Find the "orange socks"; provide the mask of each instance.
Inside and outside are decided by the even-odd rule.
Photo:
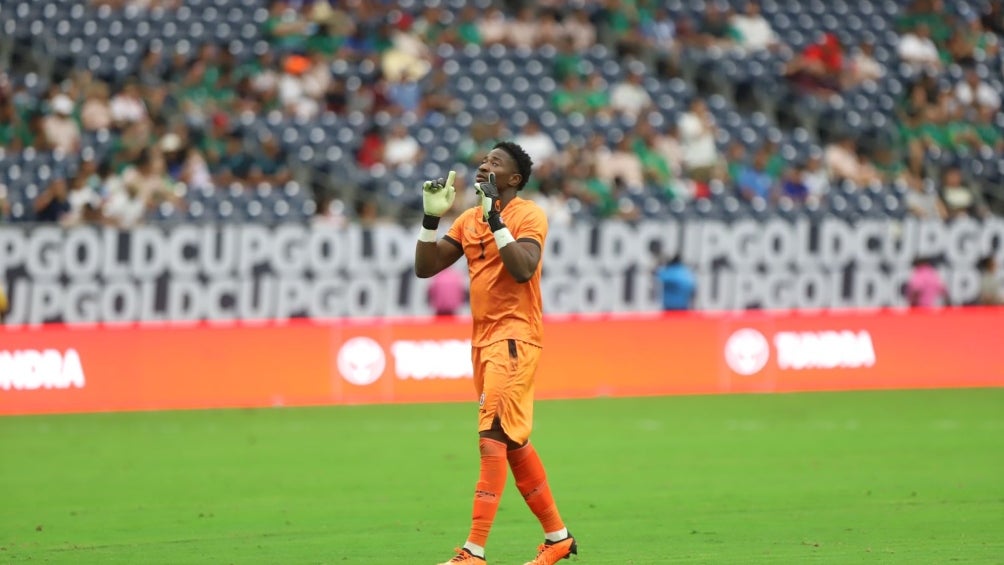
[[[468,541],[483,548],[486,544],[489,532],[495,517],[507,478],[506,447],[505,443],[481,437],[479,441],[480,455],[480,475],[476,488],[473,507],[471,528]]]
[[[559,513],[546,478],[546,474],[542,463],[537,453],[532,445],[528,443],[519,449],[508,451],[507,458],[515,479],[516,485],[531,510],[539,520],[545,532],[557,532],[565,527]]]

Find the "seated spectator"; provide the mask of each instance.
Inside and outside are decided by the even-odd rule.
[[[110,105],[113,121],[117,127],[122,128],[128,126],[128,124],[144,121],[149,118],[146,106],[141,95],[140,87],[138,83],[130,80],[112,98]]]
[[[754,156],[752,163],[745,164],[740,169],[736,181],[738,190],[741,196],[748,201],[752,201],[758,198],[770,202],[774,197],[777,179],[767,171],[769,156],[765,150],[759,150]]]
[[[855,52],[851,57],[849,61],[846,75],[847,79],[847,86],[855,86],[868,81],[876,81],[885,76],[886,70],[883,64],[878,62],[874,55],[874,43],[871,41],[862,41]]]
[[[35,198],[33,205],[36,221],[48,223],[60,223],[69,212],[71,208],[68,197],[68,184],[66,179],[62,177],[54,177],[47,187]]]
[[[589,109],[581,77],[576,73],[568,73],[565,77],[560,86],[556,88],[552,96],[552,103],[555,109],[563,114],[576,112],[586,115],[589,113]]]
[[[576,46],[574,40],[571,36],[566,36],[557,44],[557,52],[554,58],[552,73],[554,77],[558,82],[562,82],[568,75],[573,74],[581,76],[583,64],[582,52]]]
[[[419,143],[409,132],[405,125],[398,123],[393,126],[384,146],[383,157],[384,163],[389,167],[394,167],[402,165],[416,165],[421,159],[423,155],[423,151]]]
[[[596,28],[590,20],[590,12],[585,8],[580,6],[572,8],[570,13],[566,13],[562,23],[566,36],[571,38],[574,49],[581,52],[586,50],[595,45],[597,38],[597,32]]]
[[[968,67],[965,72],[965,78],[955,86],[954,93],[956,100],[964,107],[979,110],[982,106],[997,111],[1001,105],[1000,94],[989,84],[981,79],[975,67]]]
[[[508,40],[509,27],[506,16],[500,8],[496,5],[492,5],[478,23],[478,30],[485,46],[489,46],[495,44],[506,44]]]
[[[97,164],[93,158],[87,158],[81,161],[80,168],[69,183],[67,201],[70,207],[60,221],[65,226],[71,226],[102,223],[104,219],[102,212],[103,199],[98,190],[100,186],[100,179],[97,173]]]
[[[736,42],[739,48],[747,52],[752,52],[778,49],[782,44],[767,20],[762,16],[759,1],[750,1],[745,4],[744,12],[733,14],[729,19],[729,25],[736,35]]]
[[[86,98],[81,108],[81,123],[85,131],[95,131],[109,129],[113,126],[113,118],[110,105],[110,92],[107,83],[100,81],[94,81],[88,89]]]
[[[681,47],[676,40],[676,25],[672,16],[665,7],[658,7],[653,16],[644,20],[641,25],[641,30],[644,38],[646,52],[650,54],[651,62],[656,70],[656,74],[661,77],[677,76],[679,72],[679,59],[681,52]]]
[[[811,153],[804,166],[801,171],[801,181],[806,187],[808,191],[807,201],[811,202],[819,202],[830,192],[830,173],[826,168],[823,161],[821,152],[817,149]]]
[[[808,46],[786,64],[785,74],[789,82],[804,93],[824,96],[840,92],[847,79],[844,73],[844,61],[842,48],[836,35],[832,33],[827,33],[822,35],[818,41]]]
[[[797,164],[793,164],[784,171],[781,180],[780,196],[785,197],[798,204],[804,204],[810,201],[811,193],[804,180],[802,167]]]
[[[633,62],[629,66],[629,72],[624,80],[614,86],[610,94],[610,106],[617,113],[632,118],[636,118],[644,111],[650,108],[653,103],[651,96],[643,85],[644,73],[644,66],[639,62]]]
[[[951,220],[961,216],[982,217],[988,213],[979,191],[974,189],[965,182],[961,170],[957,167],[949,167],[942,173],[941,196],[947,211],[947,219]]]
[[[939,72],[943,66],[937,46],[931,38],[930,31],[927,25],[921,24],[913,30],[901,35],[897,50],[901,60],[916,71],[922,71]]]
[[[509,46],[519,48],[532,49],[538,47],[540,43],[540,26],[537,19],[537,9],[530,4],[526,4],[519,8],[516,14],[516,18],[508,22],[506,28],[506,42]]]
[[[697,36],[697,45],[704,48],[718,47],[728,49],[736,46],[740,36],[739,32],[731,26],[732,12],[729,8],[724,9],[719,6],[717,2],[705,2],[705,11],[699,22]]]
[[[80,148],[81,140],[81,132],[79,126],[73,116],[74,104],[70,97],[64,94],[58,94],[51,100],[52,112],[44,118],[42,126],[47,146],[69,153],[75,152]]]
[[[520,133],[516,135],[514,141],[522,147],[530,157],[534,165],[534,175],[540,172],[542,176],[546,176],[545,170],[553,164],[553,160],[558,156],[558,149],[552,137],[541,129],[538,122],[532,119],[525,124]]]
[[[271,135],[266,135],[260,141],[260,145],[250,166],[247,179],[250,184],[254,185],[265,183],[274,186],[281,186],[292,180],[293,176],[287,165],[285,153],[276,138]]]
[[[683,163],[686,175],[698,182],[706,183],[716,175],[719,164],[719,156],[715,136],[717,127],[711,114],[702,98],[694,97],[690,104],[689,112],[682,114],[678,122],[678,127],[683,154]]]
[[[947,210],[936,189],[933,182],[908,183],[909,190],[906,195],[906,208],[913,217],[923,220],[931,220],[942,221],[948,218]]]
[[[853,137],[847,135],[828,145],[824,152],[824,157],[826,166],[837,180],[846,180],[852,182],[857,188],[881,183],[881,176],[872,164],[859,154],[857,144]]]
[[[617,141],[613,149],[600,161],[602,165],[597,169],[598,178],[608,185],[613,185],[615,179],[619,179],[628,190],[639,190],[645,187],[645,177],[643,164],[632,146],[633,139],[628,136],[622,135]]]

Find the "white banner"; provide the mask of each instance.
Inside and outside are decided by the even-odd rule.
[[[215,225],[147,226],[129,231],[84,227],[66,230],[55,226],[0,226],[0,274],[6,282],[11,305],[6,324],[133,322],[188,323],[199,320],[239,320],[428,315],[427,280],[416,279],[412,270],[417,226],[384,225],[372,228],[295,224],[270,225]],[[1004,220],[997,218],[985,221],[963,220],[952,223],[881,220],[864,220],[852,225],[835,218],[818,223],[750,220],[727,224],[716,221],[609,223],[551,228],[544,255],[544,303],[547,313],[591,313],[659,310],[659,301],[650,249],[656,244],[667,255],[679,254],[697,272],[697,309],[885,307],[904,305],[902,289],[915,257],[939,256],[952,303],[974,301],[978,291],[977,260],[992,253],[1004,264]]]

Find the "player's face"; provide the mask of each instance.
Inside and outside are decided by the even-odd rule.
[[[489,173],[494,173],[496,186],[501,189],[518,186],[519,176],[516,170],[515,162],[511,156],[504,150],[496,148],[491,150],[484,158],[478,168],[475,178],[476,182],[487,182]]]

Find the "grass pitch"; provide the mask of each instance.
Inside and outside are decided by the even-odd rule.
[[[560,509],[580,543],[581,564],[746,563],[1004,563],[1004,389],[772,395],[707,396],[538,402],[534,441],[544,459]],[[474,404],[421,405],[144,413],[0,418],[0,563],[133,564],[227,563],[428,565],[445,559],[466,537],[477,464]],[[487,548],[491,565],[519,565],[530,558],[543,535],[510,480]]]

